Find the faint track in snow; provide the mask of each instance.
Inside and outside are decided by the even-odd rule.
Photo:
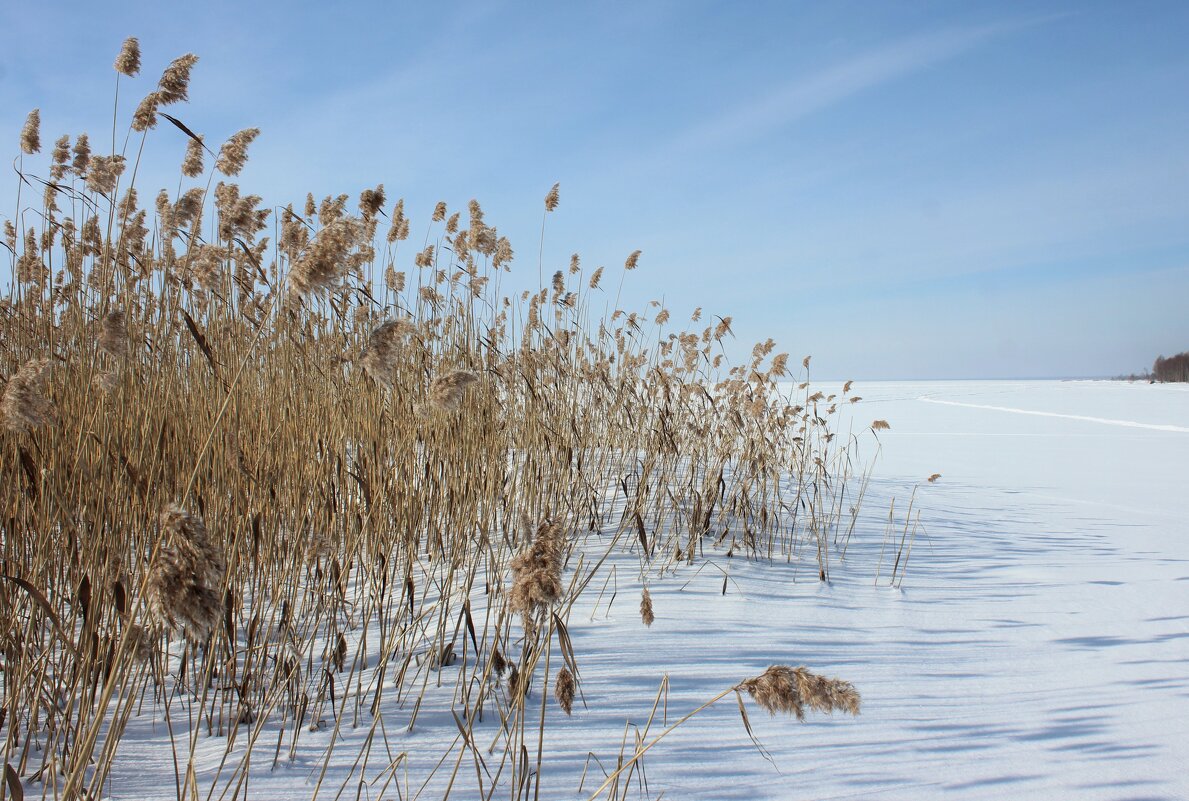
[[[1049,412],[981,404],[943,400],[922,396],[917,399],[924,402],[954,406],[1001,411],[1018,414],[1057,418],[1076,420],[1125,427],[1181,433],[1189,433],[1189,427],[1185,427],[1168,424],[1152,424],[1133,421]]]

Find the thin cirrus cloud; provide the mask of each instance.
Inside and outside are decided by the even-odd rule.
[[[811,75],[794,78],[760,97],[726,110],[713,119],[698,123],[679,133],[663,150],[672,156],[717,147],[724,147],[762,136],[836,105],[864,92],[924,70],[966,53],[995,38],[1055,19],[1046,17],[973,27],[953,28],[911,37],[864,52]]]

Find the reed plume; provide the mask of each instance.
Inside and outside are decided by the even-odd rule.
[[[127,355],[129,347],[126,325],[125,314],[123,310],[113,310],[103,317],[100,328],[98,343],[100,349],[115,358],[122,358]]]
[[[219,620],[222,604],[218,589],[224,570],[223,554],[211,541],[202,518],[187,512],[176,504],[171,504],[158,516],[159,535],[162,540],[150,570],[148,585],[149,601],[154,614],[160,622],[180,629],[191,642],[205,642]]]
[[[249,128],[237,132],[226,142],[222,146],[216,160],[215,169],[227,176],[237,176],[247,162],[247,148],[260,132],[259,128]]]
[[[542,612],[562,596],[561,574],[564,534],[560,524],[547,520],[538,525],[531,545],[511,560],[510,566],[514,580],[509,595],[509,608],[523,616],[528,626],[537,613]]]
[[[555,183],[548,193],[545,199],[545,208],[546,212],[553,212],[557,207],[559,203],[559,193],[560,183]]]
[[[182,163],[181,170],[182,174],[187,177],[196,177],[202,174],[204,167],[204,148],[200,137],[197,139],[188,139],[186,152]]]
[[[652,599],[646,586],[642,592],[640,607],[640,612],[642,621],[646,626],[650,627],[655,620]]]
[[[478,381],[478,376],[474,373],[463,370],[457,370],[434,377],[429,389],[429,400],[433,406],[446,411],[454,411],[459,408],[467,388]]]
[[[20,148],[22,152],[28,155],[37,154],[40,150],[40,114],[39,109],[35,108],[28,114],[20,135]]]
[[[554,687],[554,697],[567,716],[571,715],[576,691],[576,682],[572,672],[566,667],[562,667],[556,677]]]
[[[131,126],[134,131],[143,132],[155,128],[157,123],[157,112],[161,101],[159,92],[153,91],[144,97],[138,105],[133,114]]]
[[[803,720],[806,708],[826,713],[837,710],[859,715],[861,696],[850,683],[842,680],[827,678],[813,673],[803,667],[791,668],[781,665],[772,665],[761,675],[742,682],[739,686],[747,691],[759,705],[773,715],[779,712],[795,715],[798,720]]]
[[[386,200],[384,186],[381,182],[375,189],[366,189],[362,191],[360,195],[359,206],[360,212],[364,219],[372,219],[379,213]]]
[[[114,62],[114,69],[119,73],[129,77],[133,77],[138,74],[141,66],[141,56],[139,43],[137,37],[128,37],[123,43],[121,50]]]
[[[123,174],[125,167],[125,158],[120,155],[108,156],[94,155],[90,157],[86,180],[86,185],[90,190],[101,194],[110,195],[114,192],[119,178]]]
[[[876,420],[871,424],[871,428],[873,431],[888,430],[891,428],[890,424],[885,420]]]
[[[630,271],[637,268],[639,258],[641,254],[641,250],[634,250],[629,256],[625,262],[625,269]]]
[[[191,70],[198,60],[196,55],[188,53],[172,61],[163,73],[159,81],[157,94],[160,104],[167,105],[188,100],[188,89]]]
[[[54,404],[46,395],[49,371],[49,360],[44,358],[27,361],[7,382],[0,404],[0,412],[6,428],[15,433],[27,431],[47,425],[54,421],[56,412]]]
[[[383,386],[391,388],[395,378],[395,371],[400,351],[400,342],[403,337],[413,332],[415,328],[411,322],[404,318],[385,322],[373,330],[369,336],[367,344],[360,358],[360,364],[371,377]]]
[[[73,151],[74,157],[72,161],[72,168],[77,175],[84,178],[88,169],[91,154],[88,135],[82,132],[76,139]]]

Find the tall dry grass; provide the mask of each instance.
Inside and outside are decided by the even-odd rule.
[[[788,358],[768,339],[741,365],[726,360],[730,317],[678,331],[658,304],[642,313],[619,309],[577,257],[537,291],[509,297],[500,288],[515,254],[475,201],[453,213],[441,202],[428,215],[425,247],[409,245],[410,217],[378,187],[273,210],[229,180],[244,167],[256,129],[234,133],[217,153],[166,108],[186,100],[195,55],[174,60],[132,113],[122,147],[115,124],[110,150],[81,134],[42,155],[37,111],[21,131],[17,209],[4,231],[13,277],[0,311],[3,434],[0,443],[0,758],[12,779],[51,798],[100,798],[130,719],[150,713],[166,720],[180,798],[234,797],[248,789],[248,756],[228,760],[200,787],[195,756],[200,740],[225,737],[227,751],[284,761],[312,728],[364,727],[360,775],[388,762],[394,728],[416,729],[424,698],[446,692],[460,735],[436,769],[450,781],[473,764],[481,794],[526,797],[540,793],[548,687],[568,715],[581,688],[580,660],[567,631],[569,610],[617,551],[632,552],[651,581],[718,550],[758,559],[807,559],[826,580],[833,549],[859,502],[848,496],[856,437],[835,433],[840,398],[811,390],[807,379],[787,394]],[[145,138],[170,136],[186,147],[177,190],[141,206],[134,177]],[[139,44],[129,39],[117,59],[117,99],[140,69]],[[546,214],[559,208],[559,186],[545,195]],[[640,615],[651,624],[653,602],[645,589]]]

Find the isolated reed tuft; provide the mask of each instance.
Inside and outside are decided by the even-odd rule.
[[[553,212],[557,207],[559,203],[559,193],[560,183],[555,183],[548,193],[545,199],[545,208],[546,212]]]
[[[875,420],[871,425],[871,429],[874,431],[886,430],[890,430],[891,426],[886,420],[879,419],[881,420]]]
[[[742,682],[739,686],[747,691],[759,705],[774,716],[777,712],[795,715],[799,721],[804,719],[806,708],[826,713],[837,710],[859,715],[861,696],[850,683],[842,680],[827,678],[813,673],[803,667],[791,668],[781,665],[772,665],[761,675]]]
[[[650,627],[655,620],[652,599],[646,586],[642,591],[640,606],[640,612],[642,621],[645,625]]]
[[[434,377],[429,389],[429,400],[432,405],[444,411],[456,411],[460,406],[467,388],[478,381],[478,377],[475,373],[463,370],[457,370]]]
[[[34,359],[25,363],[7,382],[0,404],[0,414],[7,429],[16,433],[27,431],[47,425],[54,421],[56,411],[53,403],[46,395],[49,371],[49,359]]]

